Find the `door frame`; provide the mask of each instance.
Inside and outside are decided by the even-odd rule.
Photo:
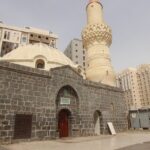
[[[60,130],[60,114],[63,112],[65,112],[67,116],[68,125],[68,129],[67,133],[68,131],[68,136],[64,136],[65,137],[67,137],[71,136],[71,114],[70,110],[66,109],[61,109],[58,113],[58,120],[57,118],[58,122],[58,128],[59,138],[63,138],[63,135],[62,137],[60,134],[61,130],[60,132],[61,128]]]

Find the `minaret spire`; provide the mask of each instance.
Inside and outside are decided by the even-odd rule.
[[[89,3],[95,2],[99,2],[99,0],[89,0]]]
[[[109,52],[109,48],[112,42],[112,35],[110,27],[104,22],[103,15],[103,7],[99,0],[90,0],[87,6],[87,25],[84,29],[82,33],[83,44],[85,48],[87,51],[86,61],[87,61],[86,75],[87,79],[92,80],[90,81],[100,82],[108,85],[115,86],[116,86],[115,78],[115,74],[113,70],[113,68],[111,64],[111,60]]]
[[[96,2],[97,3],[101,4],[100,0],[89,0],[89,3],[88,4]]]

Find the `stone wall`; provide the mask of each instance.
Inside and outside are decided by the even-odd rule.
[[[49,72],[45,71],[12,64],[5,62],[0,62],[0,142],[7,142],[11,143],[14,138],[15,114],[32,114],[32,131],[31,140],[40,140],[53,139],[58,137],[58,114],[61,109],[68,109],[72,113],[71,120],[71,136],[85,136],[94,135],[94,129],[93,116],[95,111],[99,111],[102,117],[101,126],[101,133],[104,134],[108,133],[107,121],[110,121],[114,123],[115,128],[118,132],[126,130],[127,128],[126,112],[125,103],[123,97],[123,93],[120,89],[100,84],[94,83],[89,81],[83,80],[81,76],[76,73],[73,69],[68,66],[53,69]],[[77,96],[77,101],[76,105],[63,105],[58,106],[57,99],[59,91],[66,86],[70,86],[76,92]]]

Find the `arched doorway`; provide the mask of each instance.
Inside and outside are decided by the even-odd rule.
[[[59,112],[58,119],[58,125],[59,135],[60,139],[62,137],[68,137],[70,133],[69,134],[70,130],[70,118],[71,114],[69,110],[65,109],[63,109]]]
[[[75,135],[77,131],[73,129],[74,126],[78,126],[78,121],[79,105],[79,101],[77,93],[74,89],[74,88],[68,85],[61,87],[60,90],[58,92],[56,100],[56,102],[57,118],[56,122],[58,129],[59,137],[66,137]]]
[[[100,135],[101,133],[101,124],[102,118],[101,120],[101,115],[100,111],[95,111],[94,114],[94,131],[95,135]]]

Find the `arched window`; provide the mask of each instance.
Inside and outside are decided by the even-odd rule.
[[[40,69],[44,69],[45,67],[45,63],[42,59],[38,59],[36,62],[36,68]]]

